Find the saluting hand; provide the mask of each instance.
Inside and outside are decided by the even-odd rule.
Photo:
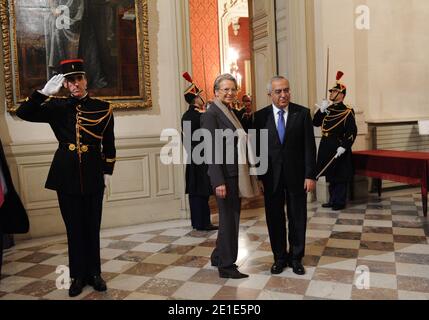
[[[325,99],[324,98],[321,104],[321,105],[316,104],[316,105],[320,110],[321,113],[325,113],[327,110],[329,106],[329,101]]]
[[[40,90],[41,93],[47,96],[49,96],[57,94],[60,90],[64,82],[65,78],[62,74],[59,74],[54,76],[47,82],[42,90]]]

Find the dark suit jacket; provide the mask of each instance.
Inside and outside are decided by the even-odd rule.
[[[280,179],[284,179],[285,186],[290,192],[295,193],[304,192],[304,183],[305,179],[315,179],[316,174],[315,170],[316,166],[316,147],[312,121],[309,109],[290,102],[288,109],[288,117],[286,127],[285,139],[283,145],[280,142],[273,112],[273,107],[271,105],[255,113],[254,120],[254,128],[258,130],[264,129],[268,129],[268,170],[266,174],[258,178],[264,182],[265,192],[275,192],[279,183]]]
[[[9,169],[6,160],[2,145],[0,140],[0,162],[1,170],[3,174],[8,190],[3,204],[0,208],[0,236],[2,236],[1,233],[6,233],[10,234],[19,233],[27,233],[29,229],[29,223],[28,219],[27,214],[19,197],[15,190],[11,177]]]
[[[211,162],[208,166],[208,172],[211,182],[211,184],[214,189],[221,185],[224,185],[227,178],[231,178],[238,177],[238,158],[237,145],[238,139],[231,135],[221,141],[216,141],[215,134],[216,129],[220,129],[225,130],[230,128],[233,132],[237,131],[235,127],[224,114],[215,104],[211,104],[207,111],[201,116],[201,127],[208,130],[210,132],[212,139],[212,153]],[[219,150],[223,149],[223,161],[216,161],[216,142],[218,145]],[[229,165],[227,162],[227,156],[233,149],[234,157]],[[223,162],[220,165],[219,162]]]

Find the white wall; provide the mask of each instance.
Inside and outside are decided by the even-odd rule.
[[[317,97],[319,101],[325,97],[326,82],[327,48],[330,47],[330,71],[328,88],[332,87],[335,83],[336,70],[342,70],[345,74],[343,81],[347,84],[348,90],[347,100],[354,105],[356,100],[355,79],[355,53],[354,49],[355,45],[354,32],[354,0],[315,0],[315,22],[316,44],[317,91]]]
[[[429,118],[429,97],[428,93],[429,83],[429,2],[425,0],[369,0],[367,4],[370,8],[372,17],[371,29],[368,33],[369,81],[369,96],[370,104],[368,113],[369,119],[396,119],[413,118],[418,119],[422,117]]]
[[[315,0],[316,43],[317,57],[317,93],[319,100],[324,96],[326,67],[326,49],[329,45],[331,49],[330,87],[334,82],[335,72],[340,69],[346,73],[343,80],[348,86],[347,102],[364,111],[366,120],[390,120],[429,118],[429,97],[426,92],[429,85],[429,63],[427,57],[429,49],[429,1],[422,0]],[[370,30],[359,30],[355,28],[355,21],[358,16],[355,11],[359,5],[367,5],[370,11]]]

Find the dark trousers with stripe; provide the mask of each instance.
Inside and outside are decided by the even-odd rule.
[[[100,230],[104,190],[98,193],[90,195],[71,195],[57,192],[61,213],[67,230],[69,262],[70,274],[71,278],[78,278],[82,279],[101,274],[100,255]]]
[[[344,206],[346,205],[347,197],[347,182],[337,183],[331,182],[329,185],[329,190],[330,198],[329,202],[331,205],[340,206]]]

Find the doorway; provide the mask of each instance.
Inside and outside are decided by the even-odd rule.
[[[209,100],[213,98],[213,83],[217,76],[222,73],[230,73],[236,78],[239,85],[238,103],[244,95],[253,96],[252,79],[252,67],[251,28],[249,16],[249,0],[189,0],[190,33],[192,56],[192,77],[197,86],[205,91],[205,97]]]
[[[249,9],[249,0],[189,0],[189,26],[192,57],[191,58],[191,70],[188,70],[198,88],[205,90],[203,96],[207,101],[214,98],[213,84],[217,76],[223,73],[230,73],[236,78],[239,85],[239,90],[236,103],[233,104],[235,108],[240,109],[244,107],[242,100],[244,96],[250,96],[252,103],[252,111],[256,110],[253,97],[254,93],[253,65],[252,60],[253,53],[252,48],[252,30]],[[252,199],[242,199],[242,209],[249,209],[260,208],[264,206],[263,197]],[[215,198],[211,197],[210,201],[211,213],[217,212]]]

